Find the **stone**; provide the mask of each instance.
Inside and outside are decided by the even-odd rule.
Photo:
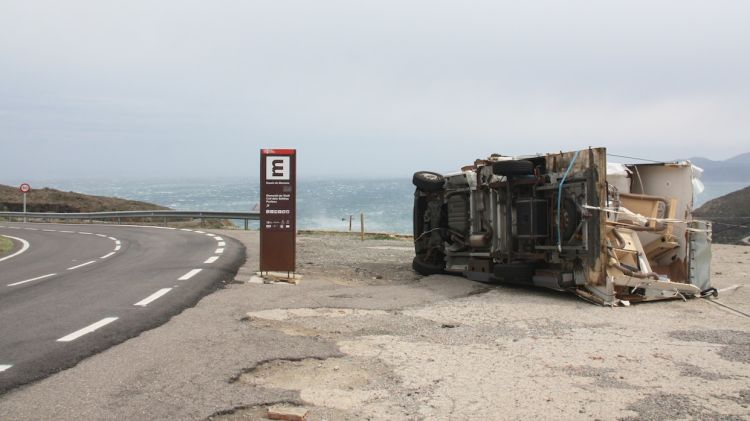
[[[273,420],[296,421],[306,421],[309,410],[305,408],[301,407],[292,406],[280,405],[268,407],[267,417]]]

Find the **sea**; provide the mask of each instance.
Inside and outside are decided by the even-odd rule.
[[[364,215],[365,231],[407,234],[412,232],[412,212],[414,188],[410,178],[362,179],[311,178],[298,180],[297,205],[298,212],[297,223],[299,229],[348,231],[350,216],[354,232],[360,230],[360,216]],[[48,187],[64,191],[72,191],[86,194],[117,197],[154,203],[177,210],[228,211],[251,211],[259,204],[259,179],[237,177],[233,178],[167,179],[152,180],[148,179],[128,180],[118,179],[74,180],[26,180],[35,188]],[[750,182],[705,182],[705,191],[696,197],[696,207],[712,199],[748,186]],[[250,226],[257,229],[257,221]]]

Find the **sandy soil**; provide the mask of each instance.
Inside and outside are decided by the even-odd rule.
[[[715,245],[713,265],[714,287],[743,286],[724,293],[714,302],[704,299],[639,304],[628,308],[602,308],[580,301],[575,296],[538,289],[522,289],[478,284],[452,276],[432,276],[422,280],[410,270],[411,247],[409,241],[361,241],[339,236],[300,237],[300,260],[306,284],[326,281],[351,287],[352,293],[339,295],[340,306],[293,307],[248,312],[247,324],[297,337],[313,337],[334,342],[343,356],[326,359],[276,360],[261,364],[238,377],[238,383],[258,387],[297,391],[303,404],[311,409],[311,419],[527,419],[535,417],[566,419],[750,419],[750,318],[717,303],[750,314],[750,261],[747,247]],[[420,283],[432,283],[443,287],[470,286],[466,295],[416,305],[388,306],[381,295],[362,293],[375,286],[386,286],[395,291]],[[257,406],[224,415],[228,419],[257,419],[263,414]]]

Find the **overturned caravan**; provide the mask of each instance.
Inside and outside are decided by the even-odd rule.
[[[453,273],[479,281],[540,286],[574,293],[587,300],[604,305],[625,305],[636,302],[700,296],[710,291],[710,223],[692,219],[694,190],[703,189],[698,179],[701,170],[687,162],[636,164],[607,164],[605,148],[592,149],[536,156],[510,157],[495,155],[463,168],[460,172],[445,175],[424,171],[415,173],[414,232],[415,256],[412,267],[421,274]]]

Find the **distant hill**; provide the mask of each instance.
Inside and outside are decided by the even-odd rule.
[[[95,212],[141,210],[168,210],[168,208],[150,203],[110,197],[88,195],[72,192],[65,192],[49,188],[33,189],[27,196],[27,212],[61,212],[65,213],[78,212]],[[12,187],[0,184],[0,211],[23,211],[23,198],[17,187]]]
[[[57,212],[62,213],[95,212],[129,211],[144,210],[169,210],[169,208],[146,202],[130,200],[112,197],[89,195],[73,192],[66,192],[49,188],[33,189],[27,196],[27,212]],[[0,211],[10,211],[19,212],[23,211],[23,198],[17,187],[12,187],[0,184]],[[205,221],[186,219],[173,220],[169,225],[183,227],[229,228],[234,227],[231,221],[213,219]],[[122,222],[153,223],[161,224],[161,218],[125,218]]]
[[[689,159],[693,164],[705,170],[701,180],[712,182],[750,182],[750,153],[745,153],[723,161],[714,161],[706,158],[698,157],[694,157]]]
[[[750,186],[709,201],[693,212],[693,216],[699,219],[705,219],[713,222],[713,242],[718,243],[733,244],[750,235],[750,228],[741,228],[750,226]]]

